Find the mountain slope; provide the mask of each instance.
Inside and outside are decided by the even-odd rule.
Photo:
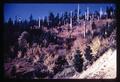
[[[93,63],[93,65],[89,67],[86,71],[84,71],[80,74],[76,74],[72,77],[70,78],[74,79],[72,78],[77,79],[115,79],[116,77],[116,73],[117,75],[116,71],[117,67],[116,69],[116,63],[117,65],[116,61],[117,63],[116,58],[116,50],[112,51],[114,50],[110,49],[100,57],[97,61]]]

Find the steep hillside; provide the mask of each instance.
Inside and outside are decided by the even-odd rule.
[[[96,62],[94,62],[92,66],[88,67],[89,68],[85,71],[83,71],[80,75],[79,73],[74,75],[74,76],[70,78],[74,79],[72,78],[77,79],[115,79],[116,77],[117,72],[116,74],[117,66],[116,68],[117,63],[115,62],[117,62],[116,55],[117,57],[116,50],[109,49],[109,50],[104,53]]]

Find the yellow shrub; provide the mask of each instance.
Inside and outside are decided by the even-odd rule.
[[[91,45],[90,45],[92,50],[92,54],[96,54],[100,47],[101,43],[99,37],[95,37],[97,38],[94,38]]]

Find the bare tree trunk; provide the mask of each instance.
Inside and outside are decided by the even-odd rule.
[[[40,16],[39,18],[39,29],[40,27]]]
[[[79,3],[78,5],[78,9],[77,16],[77,21],[79,25]]]
[[[70,29],[72,29],[72,10],[71,12],[70,23]]]
[[[84,37],[85,39],[86,31],[86,22],[84,20]]]

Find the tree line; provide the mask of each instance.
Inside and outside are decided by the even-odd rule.
[[[43,27],[52,28],[64,25],[68,23],[70,23],[70,16],[71,18],[70,12],[67,12],[67,11],[63,13],[62,14],[58,13],[56,15],[52,12],[49,13],[49,15],[44,17],[44,19],[40,19],[40,26]],[[16,15],[14,22],[12,18],[9,18],[8,22],[5,22],[4,25],[5,27],[14,28],[12,27],[19,28],[30,28],[30,26],[38,26],[38,24],[39,20],[33,19],[33,15],[31,14],[29,18],[29,22],[28,20],[24,20],[24,21],[20,19],[16,18],[18,17]],[[114,18],[115,16],[115,9],[112,9],[114,8],[110,6],[109,8],[107,5],[106,10],[106,15],[102,16],[103,20],[105,18]],[[76,25],[77,21],[77,9],[76,9],[72,12],[72,16],[73,26]],[[96,18],[100,16],[100,15],[99,11],[95,11],[93,15],[94,15],[94,18]],[[80,9],[79,11],[79,19],[85,19],[85,15],[81,15],[80,17],[81,11]],[[89,15],[91,16],[92,14],[90,13]],[[112,12],[112,16],[111,14]]]

